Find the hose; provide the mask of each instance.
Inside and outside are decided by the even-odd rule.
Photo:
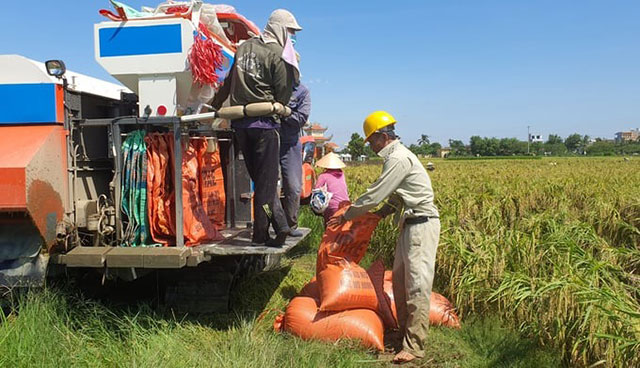
[[[148,219],[147,192],[147,147],[144,140],[145,134],[145,130],[136,130],[128,134],[122,145],[123,158],[124,164],[124,171],[122,179],[122,211],[128,222],[124,233],[122,246],[157,246],[151,242]]]

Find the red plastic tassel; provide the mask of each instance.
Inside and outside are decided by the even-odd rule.
[[[222,47],[214,42],[207,27],[200,22],[199,28],[199,32],[195,35],[195,39],[188,60],[191,66],[193,78],[193,82],[201,85],[206,84],[211,85],[218,82],[218,77],[215,71],[222,68],[223,60]]]
[[[165,10],[165,14],[176,14],[174,13],[182,14],[187,12],[188,10],[189,12],[189,7],[185,5],[179,5],[175,6],[169,7]]]

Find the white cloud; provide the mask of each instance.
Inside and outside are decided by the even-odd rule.
[[[310,78],[308,79],[303,79],[303,81],[305,84],[312,85],[314,84],[319,85],[326,85],[330,84],[328,80],[320,78]]]

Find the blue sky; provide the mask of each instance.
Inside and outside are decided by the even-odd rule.
[[[245,1],[227,2],[262,28],[271,11],[280,7],[291,10],[305,29],[297,36],[303,79],[310,87],[313,101],[312,120],[327,126],[338,144],[345,144],[353,131],[361,133],[363,117],[374,110],[383,109],[392,113],[399,122],[397,128],[405,143],[413,143],[423,133],[444,144],[451,138],[467,141],[471,135],[526,138],[527,126],[546,137],[550,133],[566,136],[575,132],[612,139],[614,132],[640,126],[640,1],[480,0],[452,1]],[[19,1],[3,2],[4,16],[0,26],[0,54],[16,53],[41,61],[56,58],[64,59],[69,69],[104,79],[112,80],[93,59],[93,24],[103,20],[97,10],[110,7],[108,1],[31,1],[28,7]],[[157,5],[154,1],[129,0],[124,2],[137,8],[141,5]]]

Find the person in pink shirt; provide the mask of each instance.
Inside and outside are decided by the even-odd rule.
[[[332,194],[328,207],[323,214],[325,226],[327,222],[335,213],[338,209],[340,204],[344,201],[349,201],[348,191],[343,169],[346,165],[342,161],[337,154],[330,152],[330,153],[321,158],[316,164],[317,167],[325,168],[325,171],[319,175],[314,188],[321,188],[325,186],[327,191]]]

